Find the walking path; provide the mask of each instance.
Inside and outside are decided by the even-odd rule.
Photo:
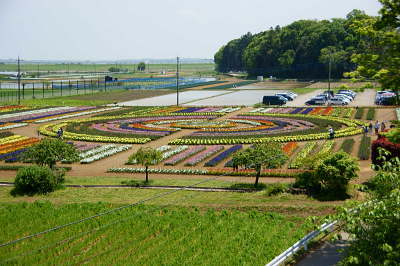
[[[342,240],[338,240],[332,243],[328,241],[324,242],[321,246],[313,250],[307,255],[303,258],[297,263],[294,265],[299,266],[327,266],[336,265],[343,258],[345,253],[341,251],[345,251],[349,246],[348,235],[341,232]]]

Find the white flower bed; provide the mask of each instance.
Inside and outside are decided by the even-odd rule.
[[[82,163],[89,163],[105,158],[113,155],[120,152],[130,149],[133,146],[131,145],[121,145],[123,146],[118,146],[104,151],[96,154],[90,157],[85,158],[80,161]]]
[[[37,114],[43,113],[51,111],[57,111],[70,109],[72,107],[65,106],[67,107],[57,107],[41,109],[28,111],[21,112],[8,114],[0,115],[0,120],[9,118],[22,116],[26,115]]]
[[[20,127],[26,126],[29,124],[25,123],[16,123],[18,124],[7,125],[9,126],[0,127],[0,130],[4,130],[9,129]]]
[[[247,120],[231,119],[226,120],[229,121],[239,123],[248,124],[256,126],[258,126],[262,125],[261,123],[253,121]]]
[[[149,173],[162,174],[189,174],[200,175],[204,175],[208,174],[208,170],[192,169],[164,169],[158,168],[160,169],[154,168],[149,168],[148,171]],[[107,171],[109,172],[122,173],[145,173],[145,168],[111,168]]]
[[[263,113],[267,113],[270,112],[273,108],[267,108],[265,109],[259,112]]]
[[[254,113],[261,112],[266,108],[258,108],[256,109],[255,109],[249,112],[250,113]]]
[[[105,108],[89,111],[85,111],[77,113],[72,114],[68,114],[56,117],[45,119],[35,121],[35,123],[42,123],[47,122],[64,119],[69,118],[86,115],[97,113],[101,112],[115,110],[115,109],[119,109],[122,107],[108,107],[110,108]]]
[[[80,158],[82,158],[82,159],[90,157],[98,153],[100,153],[113,148],[117,147],[117,145],[113,144],[106,144],[108,145],[103,145],[93,149],[83,152],[79,154]]]
[[[242,108],[240,107],[234,107],[236,108],[230,107],[225,108],[221,109],[215,112],[220,113],[229,113],[240,110]]]
[[[164,153],[163,152],[162,159],[164,160],[168,158],[185,150],[189,148],[189,146],[185,145],[181,146],[179,146],[176,148],[172,150],[168,151]]]

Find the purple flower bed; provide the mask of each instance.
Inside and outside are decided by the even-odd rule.
[[[306,108],[305,110],[300,113],[302,114],[307,114],[311,112],[314,108]]]
[[[22,116],[15,120],[15,118],[11,118],[3,120],[4,121],[21,122],[25,121],[26,120],[34,120],[49,117],[57,115],[60,115],[67,114],[79,111],[84,111],[96,108],[94,107],[83,107],[81,108],[72,108],[67,111],[51,111],[39,114],[34,114]]]
[[[199,146],[195,146],[191,147],[183,152],[180,153],[172,157],[166,161],[165,160],[165,165],[175,165],[180,162],[199,152],[203,151],[206,147],[206,146],[201,145]]]
[[[209,161],[204,164],[204,166],[208,167],[212,167],[216,165],[223,160],[232,154],[241,149],[242,149],[243,145],[239,144],[240,145],[235,145],[221,153],[213,158]]]
[[[302,110],[304,109],[302,108],[297,108],[291,112],[289,113],[292,114],[297,114]]]
[[[26,151],[26,148],[22,148],[24,149],[21,149],[11,152],[0,155],[0,160],[5,160],[7,162],[14,162],[19,160],[22,153]]]
[[[196,112],[201,109],[202,109],[204,108],[195,107],[191,107],[189,108],[188,108],[181,110],[173,112],[175,113],[189,113]]]

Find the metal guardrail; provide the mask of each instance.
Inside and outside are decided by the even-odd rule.
[[[278,266],[296,253],[299,249],[304,248],[304,250],[307,250],[307,248],[309,241],[310,241],[316,237],[321,233],[327,230],[329,230],[333,231],[333,228],[337,221],[334,221],[330,223],[326,223],[322,224],[320,228],[308,234],[304,237],[275,258],[267,264],[265,265],[268,266]]]

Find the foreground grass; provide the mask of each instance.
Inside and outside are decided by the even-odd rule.
[[[234,209],[255,209],[269,211],[273,211],[285,214],[304,216],[326,214],[334,212],[335,207],[343,204],[343,202],[320,202],[304,195],[283,194],[274,196],[267,196],[266,192],[262,191],[250,193],[226,192],[212,192],[190,191],[185,190],[170,194],[168,197],[158,198],[145,203],[149,205],[158,205],[167,203],[173,201],[174,205],[187,207],[192,206],[203,208]],[[87,202],[88,203],[107,202],[111,204],[127,204],[165,193],[172,192],[170,190],[132,188],[68,188],[56,191],[48,195],[39,195],[31,197],[26,196],[20,197],[14,197],[10,195],[11,187],[0,187],[0,204],[11,203],[32,202],[38,200],[46,200],[58,205]]]
[[[267,213],[252,211],[223,211],[177,207],[164,205],[160,206],[138,206],[126,209],[79,224],[75,225],[6,247],[0,248],[0,264],[38,265],[49,264],[57,265],[89,263],[95,265],[99,264],[138,265],[186,265],[191,264],[214,265],[257,265],[266,263],[295,242],[313,228],[313,224],[300,217],[288,217],[271,212]],[[47,202],[39,202],[32,204],[3,204],[0,216],[0,242],[2,243],[107,210],[117,206],[103,203],[91,204],[90,203],[55,206]]]

